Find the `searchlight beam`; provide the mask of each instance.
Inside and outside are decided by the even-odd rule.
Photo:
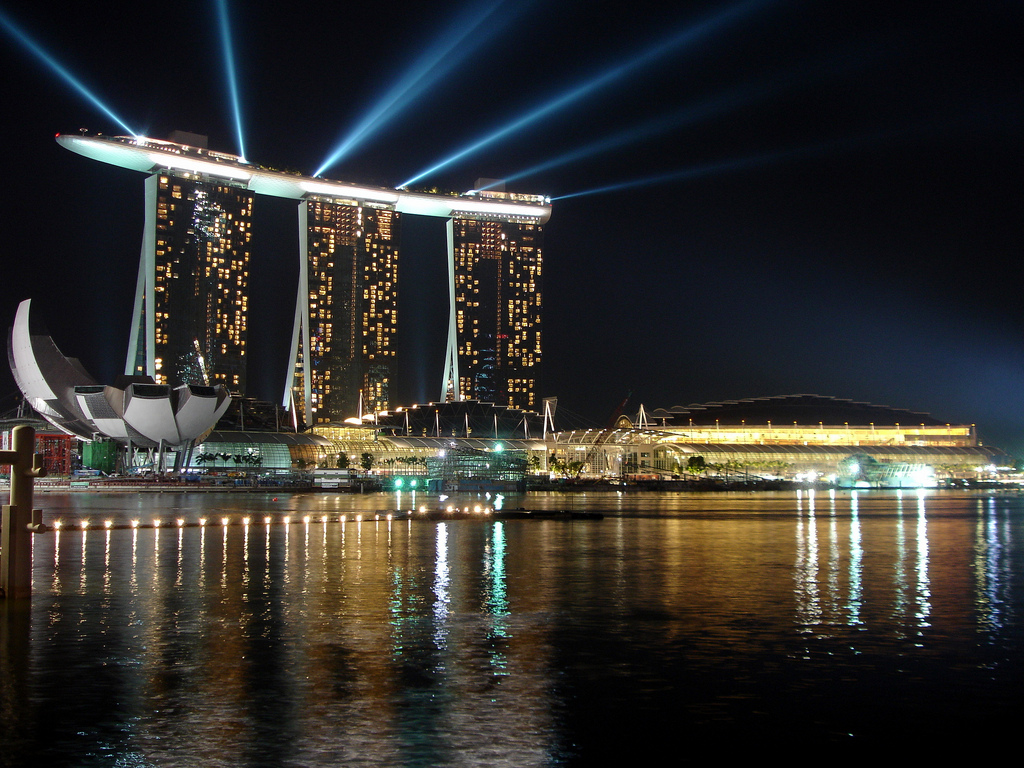
[[[138,135],[76,76],[71,74],[66,68],[16,25],[7,15],[0,11],[0,23],[8,32],[12,36],[56,74],[102,112],[133,136]]]
[[[536,107],[524,115],[513,120],[489,134],[473,142],[434,165],[416,174],[398,186],[406,187],[454,163],[515,132],[567,108],[579,101],[674,52],[680,48],[692,45],[717,32],[723,27],[748,15],[759,6],[763,5],[766,0],[746,0],[669,36],[637,55],[629,57],[587,81],[583,82]]]

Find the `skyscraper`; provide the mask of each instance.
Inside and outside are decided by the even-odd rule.
[[[542,226],[536,218],[502,216],[469,218],[455,215],[449,223],[450,269],[453,293],[447,366],[445,378],[445,399],[474,399],[526,410],[535,410],[539,404],[538,394],[542,351],[542,287],[543,259]],[[475,193],[478,198],[497,201],[535,198],[501,191],[482,191]]]
[[[394,342],[398,319],[398,274],[400,214],[384,204],[377,206],[313,195],[299,204],[300,274],[292,349],[293,373],[292,396],[300,418],[308,424],[344,418],[356,414],[361,404],[368,413],[389,408],[389,386],[393,376]]]
[[[167,167],[146,178],[146,218],[131,335],[125,373],[152,376],[160,384],[223,384],[231,392],[244,393],[246,382],[246,342],[248,322],[248,287],[253,193],[234,180]]]

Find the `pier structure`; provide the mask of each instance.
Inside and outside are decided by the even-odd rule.
[[[46,476],[42,455],[34,452],[35,432],[32,427],[23,425],[13,429],[13,449],[0,451],[0,464],[10,465],[10,503],[3,505],[0,538],[0,595],[7,600],[25,599],[31,597],[32,544],[31,535],[47,530],[41,519],[41,510],[33,509],[33,479]]]

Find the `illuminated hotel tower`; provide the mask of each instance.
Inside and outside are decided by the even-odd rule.
[[[394,341],[398,318],[397,300],[400,214],[388,207],[314,195],[299,203],[300,273],[291,358],[293,362],[292,399],[301,419],[309,425],[356,415],[361,407],[367,413],[389,408],[389,385],[393,375]]]
[[[230,179],[175,169],[162,169],[146,178],[146,217],[131,334],[125,372],[134,375],[149,374],[160,384],[222,384],[232,393],[244,393],[246,382],[246,340],[248,321],[248,283],[253,193]]]
[[[353,416],[387,408],[395,356],[394,339],[397,326],[398,232],[400,217],[409,214],[448,220],[449,328],[440,399],[482,399],[526,409],[537,407],[541,348],[541,230],[551,213],[550,201],[542,196],[483,190],[457,195],[368,186],[281,172],[255,165],[235,155],[209,150],[204,137],[178,132],[170,142],[142,136],[57,135],[57,143],[80,155],[146,174],[146,219],[126,373],[150,375],[164,383],[223,383],[231,391],[244,393],[252,203],[257,194],[299,201],[300,277],[289,371],[283,402],[308,424]]]
[[[526,410],[535,410],[540,402],[538,394],[542,345],[542,226],[534,219],[516,220],[506,216],[499,218],[453,218],[449,223],[450,268],[453,293],[453,309],[443,396],[448,399],[474,399]],[[477,193],[489,199],[513,199],[519,196],[489,191]],[[453,385],[457,378],[458,391]]]

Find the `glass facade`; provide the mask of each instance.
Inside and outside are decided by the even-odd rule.
[[[443,491],[469,491],[496,488],[525,491],[525,479],[528,463],[525,452],[508,450],[484,451],[463,447],[452,447],[436,456],[426,458],[427,476],[438,483],[437,488]]]

